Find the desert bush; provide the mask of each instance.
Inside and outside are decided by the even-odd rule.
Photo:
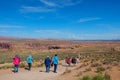
[[[13,68],[13,65],[4,65],[6,66],[1,66],[0,69],[6,69]]]
[[[24,68],[27,67],[26,63],[25,62],[21,62],[19,66],[20,68]]]
[[[88,76],[83,76],[83,78],[79,80],[90,80],[92,79]]]
[[[111,77],[110,76],[106,71],[104,75],[105,80],[111,80]]]
[[[43,67],[44,65],[44,63],[39,64],[35,65],[37,67]]]
[[[111,64],[114,66],[118,66],[119,64],[119,62],[115,61]]]
[[[98,63],[94,63],[90,65],[92,66],[90,67],[97,67],[102,65]]]
[[[88,76],[84,76],[80,79],[80,77],[78,80],[111,80],[110,77],[110,75],[106,73],[104,74],[106,75],[102,75],[98,74],[92,77]]]
[[[99,66],[98,68],[97,66],[97,71],[95,72],[102,73],[100,72],[105,71],[105,68],[101,66]]]
[[[89,60],[87,59],[85,59],[84,62],[89,62]]]
[[[110,69],[108,70],[112,69],[112,66],[107,66],[106,69]]]
[[[104,76],[97,74],[99,75],[95,75],[92,79],[93,80],[105,80],[104,77]]]
[[[111,64],[111,60],[105,59],[107,60],[102,61],[102,63],[107,65],[110,64]]]
[[[87,71],[91,71],[91,68],[86,68],[85,70]]]
[[[80,71],[75,75],[78,77],[82,75],[83,73],[84,72]]]
[[[40,64],[37,64],[36,67],[42,67],[44,65]]]
[[[6,62],[2,61],[1,60],[0,64],[4,64]]]

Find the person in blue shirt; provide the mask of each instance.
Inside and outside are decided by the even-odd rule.
[[[52,60],[54,65],[54,71],[52,72],[57,73],[56,71],[57,71],[58,62],[59,60],[57,56],[57,55],[56,53]]]
[[[46,68],[46,72],[49,72],[50,70],[51,59],[50,59],[48,55],[47,58],[46,57],[44,61]]]
[[[28,68],[29,72],[31,69],[31,68],[33,60],[32,55],[29,55],[27,58]]]

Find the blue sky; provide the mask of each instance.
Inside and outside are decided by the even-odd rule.
[[[65,39],[72,39],[89,40],[104,39],[102,40],[115,39],[120,39],[120,0],[0,0],[0,36],[16,37],[29,38],[46,38]]]

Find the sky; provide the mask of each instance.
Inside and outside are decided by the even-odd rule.
[[[29,38],[35,38],[60,39],[68,39],[87,40],[113,40],[120,39],[120,0],[0,0],[0,36],[12,37]]]

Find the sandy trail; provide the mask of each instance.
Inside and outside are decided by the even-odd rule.
[[[55,79],[63,73],[65,72],[66,68],[66,67],[62,65],[65,64],[64,62],[63,64],[58,66],[58,68],[57,73],[53,73],[52,71],[53,71],[53,67],[50,69],[51,71],[48,73],[45,72],[45,67],[37,68],[32,68],[32,70],[30,71],[26,70],[22,68],[21,70],[20,68],[18,73],[14,73],[13,74],[12,69],[4,70],[0,70],[0,80],[54,80]],[[81,64],[78,65],[74,67],[69,67],[70,70],[74,69],[78,66]]]

